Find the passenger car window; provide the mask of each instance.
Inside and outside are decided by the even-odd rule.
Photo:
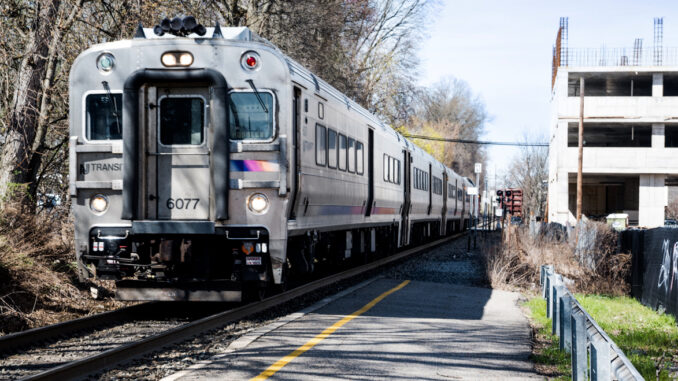
[[[356,173],[362,175],[364,172],[364,148],[363,143],[359,142],[356,142]]]
[[[160,142],[164,145],[198,145],[202,144],[204,135],[204,102],[202,98],[188,97],[171,97],[160,100]]]
[[[271,93],[259,91],[259,98],[254,92],[231,92],[229,95],[229,108],[230,140],[266,140],[272,138],[273,134],[273,97]]]
[[[383,159],[383,175],[384,181],[389,181],[388,175],[389,173],[388,168],[388,164],[389,160],[387,159],[389,158],[388,156],[384,154]]]
[[[323,166],[325,166],[327,158],[327,151],[326,146],[327,142],[326,138],[326,128],[320,124],[316,124],[316,164]]]
[[[348,171],[352,173],[355,172],[355,140],[352,138],[348,138]]]
[[[91,94],[86,97],[86,138],[89,140],[117,140],[122,138],[122,94]]]
[[[396,184],[400,184],[401,180],[401,164],[400,160],[396,160],[397,167],[396,170]]]
[[[347,162],[346,163],[347,157],[347,139],[345,135],[341,134],[339,134],[339,161],[338,166],[340,170],[346,170]]]
[[[333,168],[337,168],[337,150],[338,152],[337,146],[338,142],[337,138],[337,134],[333,129],[328,129],[328,167]]]

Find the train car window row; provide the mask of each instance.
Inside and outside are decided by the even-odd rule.
[[[461,201],[463,196],[462,195],[462,190],[463,189],[459,188],[457,190],[457,198],[460,202]]]
[[[452,184],[448,184],[448,197],[449,199],[453,199],[456,198],[456,186]]]
[[[85,101],[86,107],[86,136],[87,140],[118,140],[122,138],[122,94],[91,94],[87,96]]]
[[[428,191],[429,187],[429,179],[428,172],[419,169],[415,167],[414,168],[414,188],[419,190]]]
[[[266,140],[273,137],[273,96],[270,92],[259,91],[258,96],[254,92],[244,91],[238,91],[229,93],[229,108],[230,140]]]
[[[468,194],[466,194],[466,202],[470,202],[470,195]]]
[[[320,124],[316,124],[315,140],[316,152],[316,164],[320,166],[327,166],[333,169],[337,169],[360,175],[364,175],[364,147],[363,143],[354,139],[338,133],[334,130],[326,127]]]
[[[384,181],[389,182],[395,184],[400,184],[401,180],[401,164],[400,160],[394,158],[384,153],[384,166],[383,164]]]
[[[441,179],[437,177],[433,176],[433,193],[438,195],[442,195],[443,191],[443,186],[442,179]]]

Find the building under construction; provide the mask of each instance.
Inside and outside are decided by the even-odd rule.
[[[678,48],[663,48],[663,18],[654,19],[654,39],[652,47],[643,47],[643,39],[636,39],[633,46],[627,49],[577,49],[568,47],[568,18],[561,18],[553,53],[552,92],[552,115],[550,126],[548,213],[550,221],[565,223],[575,222],[578,162],[579,120],[583,116],[583,171],[582,214],[590,218],[602,218],[613,213],[628,213],[630,224],[651,227],[664,225],[665,209],[672,200],[674,186],[678,186]],[[583,114],[580,111],[580,78],[584,79],[584,103]]]

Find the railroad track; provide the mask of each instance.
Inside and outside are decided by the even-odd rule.
[[[184,323],[140,339],[129,342],[104,351],[26,376],[23,380],[45,380],[82,378],[113,366],[159,350],[167,346],[184,341],[201,334],[221,327],[319,290],[335,283],[349,279],[420,253],[460,237],[466,233],[460,233],[431,242],[360,266],[307,283],[290,290],[257,302],[213,314]],[[37,342],[46,342],[77,333],[98,328],[105,322],[110,325],[111,322],[137,320],[140,316],[157,315],[159,303],[145,303],[122,309],[58,324],[8,335],[0,338],[0,353],[16,353],[21,348],[32,346]]]

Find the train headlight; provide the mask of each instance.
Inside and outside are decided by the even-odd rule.
[[[161,61],[164,66],[171,67],[184,67],[192,65],[194,59],[192,54],[188,52],[164,52],[161,57]]]
[[[249,196],[247,203],[248,208],[253,212],[257,214],[262,214],[266,212],[269,206],[269,202],[267,197],[263,194],[259,193],[256,193]]]
[[[98,214],[103,213],[107,210],[109,204],[108,199],[105,195],[97,194],[90,199],[90,209],[94,212]]]
[[[241,57],[241,65],[244,69],[249,70],[257,70],[260,66],[260,58],[259,54],[253,51],[246,51]]]
[[[115,60],[113,55],[109,53],[105,53],[100,55],[97,59],[97,68],[102,72],[107,73],[111,71],[115,65]]]

